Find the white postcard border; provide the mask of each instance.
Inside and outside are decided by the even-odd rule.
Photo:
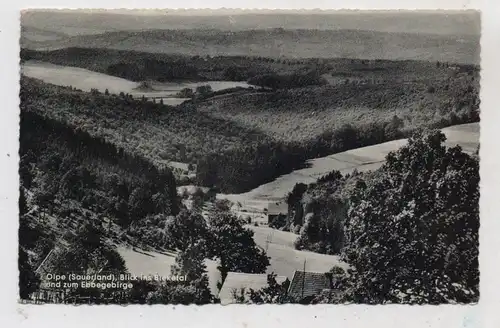
[[[460,1],[448,0],[382,1],[356,0],[352,1],[302,0],[217,1],[173,0],[162,1],[156,0],[106,0],[67,1],[55,0],[22,0],[14,2],[3,2],[0,11],[0,53],[2,68],[0,73],[2,106],[0,124],[1,141],[0,164],[0,211],[3,227],[0,231],[2,292],[1,321],[6,323],[5,328],[17,325],[31,327],[99,327],[104,326],[131,327],[160,325],[164,327],[226,327],[230,328],[277,327],[494,327],[500,327],[499,263],[500,257],[500,172],[499,137],[500,115],[499,102],[500,70],[499,37],[500,5],[499,1]],[[470,306],[371,306],[351,305],[347,306],[327,305],[306,306],[294,305],[266,305],[256,306],[234,305],[224,307],[219,305],[197,306],[83,306],[48,305],[31,306],[18,304],[17,234],[18,222],[18,183],[17,166],[18,160],[19,92],[19,10],[25,8],[218,8],[349,9],[476,9],[482,10],[481,65],[481,145],[480,152],[481,194],[480,263],[481,279],[479,304]]]

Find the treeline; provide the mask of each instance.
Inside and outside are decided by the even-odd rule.
[[[320,72],[316,70],[312,71],[306,72],[295,72],[291,74],[284,75],[274,74],[257,75],[248,79],[248,83],[259,86],[274,89],[288,89],[297,88],[315,85],[322,85],[327,84],[327,81],[321,77]]]
[[[164,54],[107,49],[66,48],[52,51],[38,51],[27,49],[21,49],[20,56],[22,61],[33,60],[38,60],[60,65],[79,67],[135,81],[143,81],[149,79],[161,81],[189,79],[190,80],[215,80],[246,81],[255,76],[269,74],[291,74],[296,71],[300,73],[304,69],[317,67],[319,61],[310,59],[305,60],[285,59],[245,56],[196,56]]]
[[[107,74],[123,78],[134,81],[155,80],[155,81],[164,82],[175,80],[204,80],[198,75],[198,71],[196,67],[190,64],[188,60],[180,59],[173,60],[169,62],[155,59],[146,59],[136,62],[121,62],[114,64],[108,66],[106,70]]]
[[[395,115],[391,121],[368,124],[361,126],[346,125],[333,131],[325,133],[308,142],[283,142],[279,141],[265,142],[255,145],[247,145],[237,149],[232,149],[224,152],[208,154],[198,162],[197,181],[199,185],[213,187],[220,191],[230,193],[241,193],[257,187],[264,183],[270,182],[278,176],[289,173],[304,166],[307,159],[325,156],[331,154],[400,138],[404,136],[401,129],[403,126],[400,118]]]

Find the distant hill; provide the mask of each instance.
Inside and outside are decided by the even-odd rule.
[[[71,35],[92,34],[114,31],[163,29],[216,29],[234,31],[275,28],[296,29],[344,30],[346,29],[369,30],[383,32],[395,32],[452,35],[480,35],[480,14],[476,11],[335,11],[307,11],[307,13],[294,11],[275,11],[209,10],[166,10],[92,10],[24,11],[21,16],[21,25],[27,27],[34,27],[50,31],[63,32]]]
[[[452,35],[422,34],[368,31],[358,30],[287,30],[279,28],[241,31],[225,31],[204,29],[176,30],[121,31],[37,41],[25,37],[21,38],[21,47],[30,49],[49,50],[71,47],[101,48],[142,51],[154,53],[170,53],[208,56],[226,55],[301,58],[349,58],[372,59],[441,61],[472,64],[478,64],[480,56],[479,35],[463,35],[459,37]]]
[[[70,37],[69,35],[59,32],[53,31],[49,31],[33,27],[27,27],[21,26],[21,44],[28,42],[39,42],[52,41]]]

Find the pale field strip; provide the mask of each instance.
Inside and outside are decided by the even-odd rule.
[[[403,139],[355,149],[323,157],[310,160],[308,162],[310,166],[279,177],[270,183],[264,184],[246,193],[240,194],[217,195],[221,199],[225,198],[233,202],[239,202],[243,204],[253,201],[248,207],[249,210],[262,210],[267,207],[270,199],[274,201],[280,199],[284,199],[297,183],[303,183],[308,184],[314,182],[320,177],[334,170],[337,170],[344,174],[352,173],[355,169],[361,172],[379,168],[383,163],[387,154],[398,149],[407,143],[407,139]],[[442,129],[447,138],[446,145],[451,146],[460,145],[464,151],[470,153],[474,152],[479,144],[479,123],[471,123]]]

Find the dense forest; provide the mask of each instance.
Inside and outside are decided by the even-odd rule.
[[[47,118],[35,112],[21,111],[21,131],[20,150],[21,156],[20,169],[22,185],[26,188],[32,190],[32,197],[42,204],[50,205],[55,202],[61,204],[59,209],[63,208],[68,199],[74,200],[94,211],[115,217],[120,225],[127,226],[135,218],[157,213],[178,214],[180,203],[177,194],[175,180],[171,171],[165,168],[159,169],[142,157],[132,155],[99,137],[93,137],[84,131],[76,129],[53,119]]]
[[[167,169],[159,169],[144,158],[132,155],[99,137],[22,107],[21,113],[20,164],[20,218],[19,241],[20,299],[28,299],[32,293],[45,289],[46,273],[57,274],[81,273],[122,274],[127,272],[124,260],[112,245],[129,244],[141,247],[175,251],[177,255],[173,273],[190,277],[183,283],[134,282],[131,289],[124,290],[76,287],[58,290],[59,295],[64,295],[64,302],[77,303],[145,303],[204,304],[216,301],[209,287],[204,259],[220,259],[221,285],[227,272],[263,273],[269,264],[266,254],[254,245],[253,232],[243,227],[244,223],[227,212],[215,210],[210,214],[208,223],[200,214],[188,212],[180,202],[173,174]],[[32,95],[22,92],[22,100]]]
[[[231,56],[217,55],[209,56],[156,53],[98,48],[83,48],[71,47],[49,51],[39,51],[22,48],[20,53],[21,61],[36,60],[66,66],[78,67],[135,81],[152,80],[164,81],[171,80],[192,80],[199,81],[208,80],[247,81],[263,86],[281,88],[323,84],[325,81],[321,78],[324,74],[331,75],[332,79],[343,84],[347,80],[354,82],[379,80],[388,81],[418,81],[446,79],[449,74],[455,68],[465,71],[478,70],[478,66],[443,62],[415,61],[398,61],[374,59],[338,58],[304,58],[248,56]]]
[[[415,63],[408,64],[408,70],[385,68],[386,63],[375,63],[366,67],[378,72],[375,78],[359,78],[355,70],[343,70],[348,76],[324,85],[312,85],[307,87],[280,89],[273,92],[248,92],[229,97],[209,99],[197,105],[197,110],[218,118],[232,121],[248,128],[261,130],[275,139],[287,141],[307,141],[315,138],[323,133],[328,134],[347,124],[356,128],[372,124],[383,124],[391,121],[396,115],[400,124],[400,129],[409,133],[416,128],[432,126],[438,128],[464,123],[479,121],[479,73],[472,67],[464,67],[457,70],[441,66],[421,67],[421,76],[414,78],[420,68],[411,66]]]

